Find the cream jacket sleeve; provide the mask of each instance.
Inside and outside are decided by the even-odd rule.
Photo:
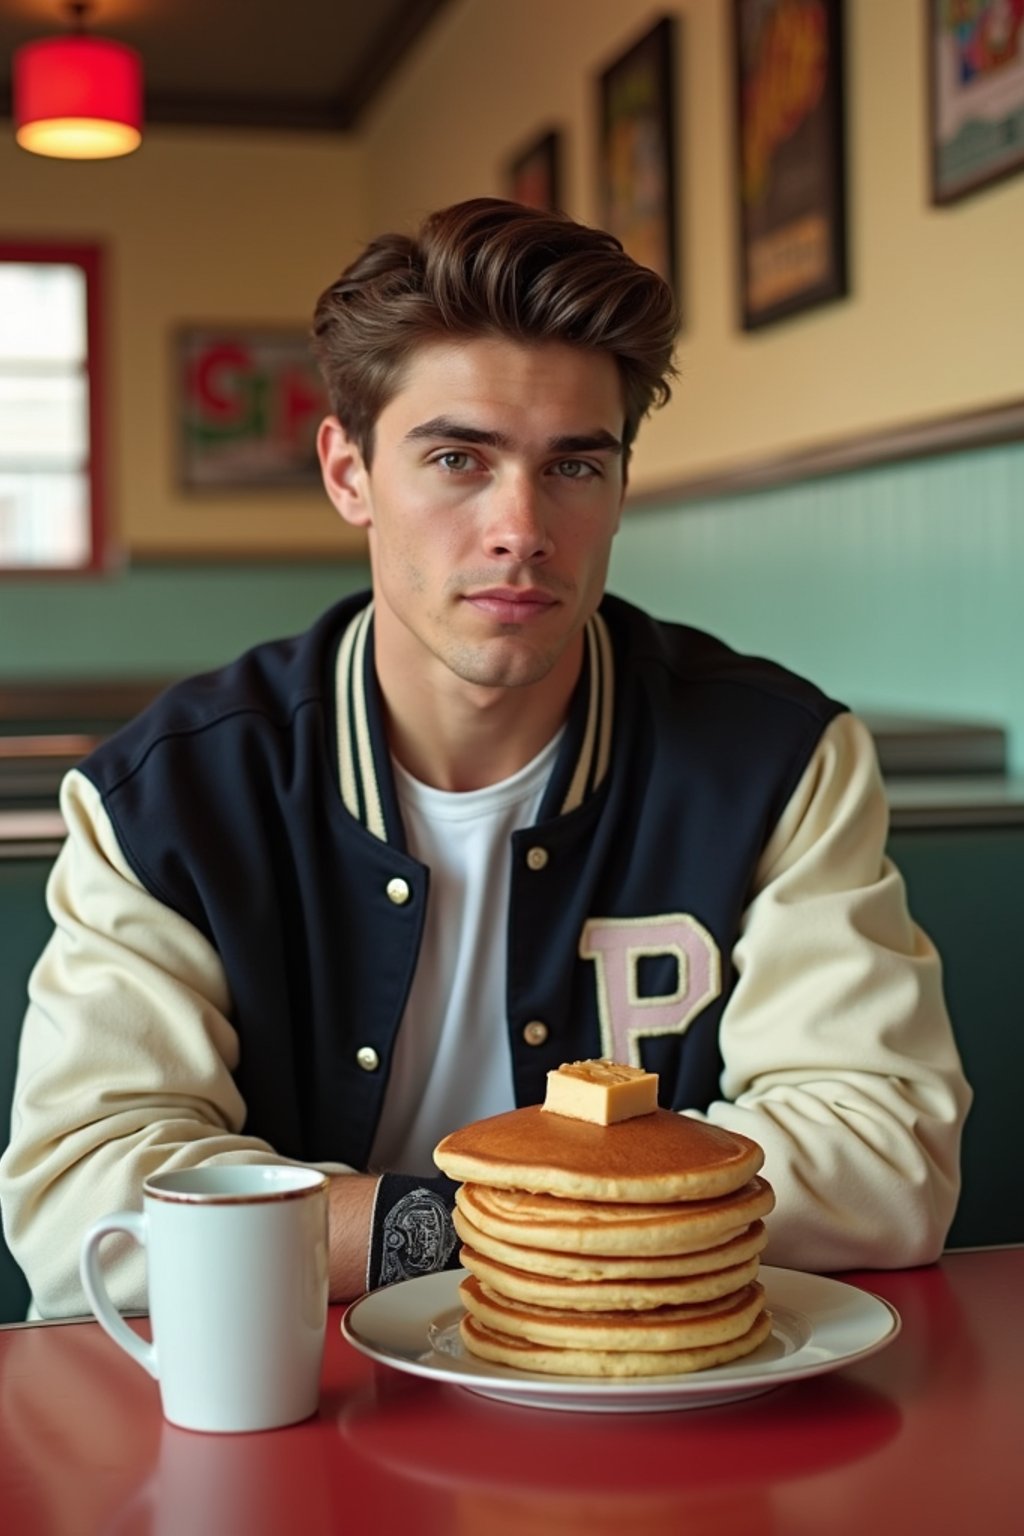
[[[146,892],[123,857],[95,787],[75,771],[62,787],[61,806],[69,834],[51,875],[46,895],[56,928],[29,981],[29,1006],[22,1032],[10,1143],[0,1162],[0,1196],[7,1242],[33,1287],[34,1311],[45,1318],[89,1311],[78,1277],[78,1251],[85,1228],[101,1214],[138,1207],[141,1183],[150,1172],[209,1163],[288,1162],[262,1140],[241,1133],[246,1109],[232,1076],[239,1054],[238,1036],[228,1020],[230,1004],[224,972],[215,950],[195,928]],[[123,1308],[145,1307],[144,1255],[126,1239],[114,1236],[103,1243],[104,1270],[111,1296]],[[326,1173],[351,1171],[340,1164],[317,1164]]]
[[[884,855],[889,816],[872,740],[863,722],[846,713],[832,722],[762,855],[734,956],[738,981],[721,1022],[722,1099],[709,1105],[706,1119],[758,1140],[766,1152],[764,1172],[777,1193],[765,1262],[812,1270],[907,1266],[935,1260],[941,1250],[958,1198],[960,1132],[971,1100],[943,1000],[940,958],[908,914],[902,877]]]

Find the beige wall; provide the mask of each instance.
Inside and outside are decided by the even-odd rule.
[[[566,131],[566,207],[581,219],[595,218],[595,75],[664,10],[680,15],[679,149],[687,321],[676,400],[642,432],[633,483],[641,489],[855,433],[989,405],[1024,396],[1024,306],[1020,301],[1024,221],[1024,177],[1017,177],[942,211],[929,206],[927,194],[924,8],[917,0],[847,0],[850,254],[852,297],[750,336],[736,325],[729,0],[684,0],[656,9],[641,0],[452,0],[451,8],[395,83],[361,134],[371,223],[404,225],[422,211],[462,197],[501,192],[500,167],[508,152],[551,123]]]
[[[0,239],[76,239],[100,242],[106,250],[106,343],[109,377],[107,427],[110,496],[119,542],[132,554],[181,551],[237,554],[281,549],[298,553],[364,546],[338,519],[320,490],[185,495],[176,488],[172,334],[182,322],[251,322],[307,325],[316,294],[333,278],[364,237],[361,151],[341,137],[151,129],[137,155],[118,161],[88,164],[47,161],[17,149],[8,135],[0,135]]]

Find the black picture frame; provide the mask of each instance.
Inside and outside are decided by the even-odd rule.
[[[547,211],[558,211],[562,205],[562,166],[561,135],[555,128],[536,135],[512,154],[506,163],[503,179],[505,194],[511,200]]]
[[[629,256],[656,271],[680,294],[677,179],[676,98],[677,20],[666,14],[598,75],[598,202],[600,223],[619,239]]]
[[[934,206],[947,206],[1024,170],[1024,14],[995,0],[981,0],[954,13],[946,0],[924,0],[926,15],[930,199]]]
[[[847,215],[844,89],[844,0],[733,0],[733,28],[739,311],[741,329],[753,331],[844,297],[848,291]]]

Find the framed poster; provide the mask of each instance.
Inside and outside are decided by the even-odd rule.
[[[734,0],[734,67],[735,71],[740,318],[744,330],[752,330],[845,295],[847,291],[846,211],[843,87],[843,0]]]
[[[508,163],[505,176],[506,194],[511,200],[533,207],[553,212],[561,207],[561,147],[559,134],[552,130],[535,138],[512,157]]]
[[[1024,0],[928,0],[929,137],[932,202],[945,205],[1024,168]]]
[[[678,289],[675,177],[675,22],[666,16],[598,76],[599,101],[598,192],[601,224],[621,241],[624,248],[637,262],[652,269]]]
[[[189,489],[321,486],[315,442],[319,422],[330,410],[305,332],[300,329],[227,326],[187,326],[176,337],[176,404],[181,484]]]

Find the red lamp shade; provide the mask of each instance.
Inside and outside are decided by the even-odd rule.
[[[17,143],[31,152],[55,157],[89,159],[108,158],[131,153],[141,142],[143,96],[141,58],[134,49],[113,41],[90,36],[72,35],[34,41],[21,47],[13,58],[13,104]]]

